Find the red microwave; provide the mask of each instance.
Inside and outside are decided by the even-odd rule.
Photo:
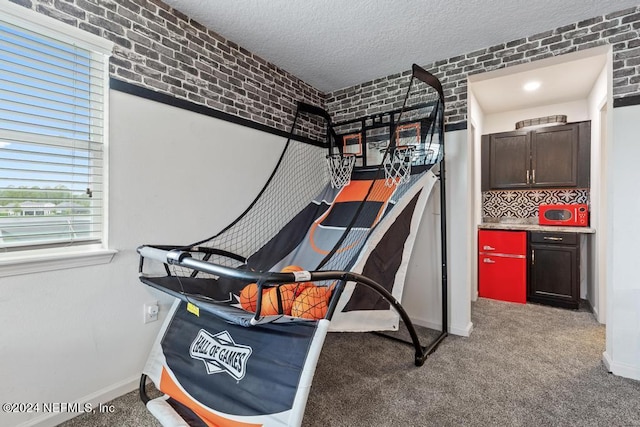
[[[539,225],[546,225],[577,226],[587,227],[589,223],[588,212],[588,206],[585,204],[557,204],[553,205],[539,205]]]

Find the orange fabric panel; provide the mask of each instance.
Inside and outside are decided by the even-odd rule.
[[[372,180],[352,180],[349,184],[342,189],[336,198],[335,203],[343,202],[360,201],[364,200],[372,183]],[[384,179],[379,180],[375,180],[368,200],[378,202],[386,203],[395,190],[396,186],[386,187]]]
[[[160,381],[160,391],[168,395],[188,407],[198,415],[207,426],[212,427],[262,427],[262,424],[245,423],[225,418],[208,410],[183,392],[181,388],[175,383],[167,371],[163,366]]]
[[[327,255],[330,251],[319,248],[315,243],[314,235],[316,230],[318,226],[318,222],[314,222],[311,227],[309,237],[309,243],[312,249],[316,252],[322,255]],[[354,242],[350,245],[345,247],[342,247],[335,252],[340,253],[349,250],[359,243],[359,239],[358,241]]]

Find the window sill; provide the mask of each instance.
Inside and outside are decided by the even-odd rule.
[[[110,263],[113,258],[118,251],[116,250],[92,247],[76,247],[72,248],[62,248],[17,252],[13,252],[0,254],[0,277],[4,277],[57,270],[89,266]]]

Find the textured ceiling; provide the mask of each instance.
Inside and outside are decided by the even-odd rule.
[[[511,67],[503,72],[494,72],[474,75],[469,79],[472,90],[484,113],[489,114],[568,102],[587,99],[606,63],[606,49],[599,48],[589,51],[582,51],[565,55],[561,58],[549,58],[537,62],[535,67],[524,65]],[[523,89],[524,84],[533,81],[539,82],[540,86],[536,91],[528,92]]]
[[[163,0],[168,4],[241,46],[284,69],[320,90],[328,92],[409,69],[412,63],[425,64],[553,29],[564,25],[638,5],[636,0],[393,0]]]

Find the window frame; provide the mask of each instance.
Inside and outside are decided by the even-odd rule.
[[[103,152],[103,177],[102,232],[100,243],[81,245],[21,249],[8,251],[0,251],[0,277],[109,263],[117,251],[108,247],[109,227],[108,209],[109,201],[109,60],[115,43],[100,37],[11,2],[0,2],[0,20],[66,43],[71,44],[103,56],[104,66],[104,93],[103,116],[104,130],[102,146]]]

